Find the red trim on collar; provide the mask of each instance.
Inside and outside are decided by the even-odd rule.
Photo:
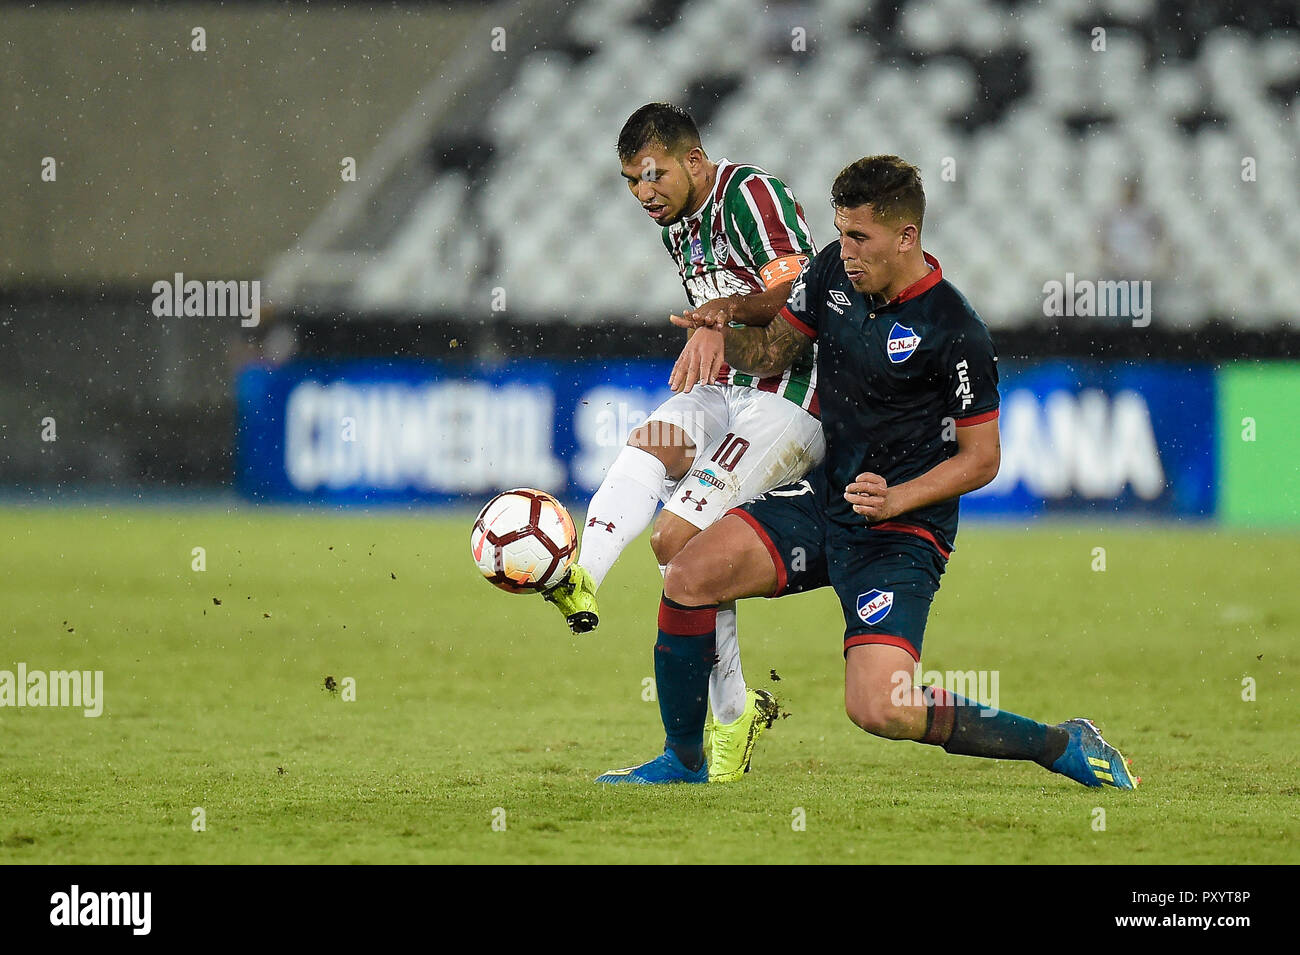
[[[943,279],[941,266],[937,259],[928,253],[923,251],[924,260],[931,268],[930,273],[907,287],[894,298],[886,304],[890,305],[900,304],[919,296],[932,288]]]

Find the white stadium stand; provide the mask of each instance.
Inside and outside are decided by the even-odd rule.
[[[930,200],[925,243],[992,326],[1022,325],[1042,316],[1043,283],[1075,276],[1154,281],[1154,321],[1170,329],[1222,318],[1250,328],[1297,321],[1300,293],[1300,16],[1294,3],[1265,1],[1236,5],[1168,0],[959,0],[772,2],[760,18],[749,0],[588,0],[570,4],[546,41],[503,60],[504,79],[489,101],[461,116],[456,130],[428,129],[423,155],[431,166],[397,226],[370,246],[348,250],[307,244],[287,255],[270,277],[279,302],[322,300],[355,310],[488,316],[492,289],[505,289],[512,318],[565,318],[578,322],[661,318],[683,301],[668,258],[619,177],[613,143],[626,116],[648,100],[673,100],[696,114],[709,154],[757,163],[787,181],[800,197],[820,245],[833,238],[828,186],[841,166],[865,154],[897,153],[920,165]],[[491,157],[472,170],[459,164],[456,143],[469,143]],[[1137,206],[1120,210],[1130,181],[1138,184]],[[708,56],[698,56],[700,35],[717,39]],[[804,31],[806,51],[791,50],[796,31]],[[315,256],[330,268],[306,268]]]

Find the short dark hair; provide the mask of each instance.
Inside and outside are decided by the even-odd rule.
[[[617,146],[620,162],[627,163],[648,146],[658,145],[674,156],[679,156],[693,148],[701,145],[698,129],[689,114],[681,108],[667,103],[650,103],[639,108],[626,121],[618,137]]]
[[[911,221],[921,230],[925,207],[925,197],[920,173],[917,167],[896,156],[882,155],[865,157],[847,166],[839,173],[832,186],[831,203],[838,208],[851,208],[871,204],[873,217],[885,221]]]

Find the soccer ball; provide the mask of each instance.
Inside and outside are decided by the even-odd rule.
[[[549,493],[529,488],[517,488],[499,493],[485,505],[476,518],[471,534],[471,554],[480,571],[491,584],[512,593],[535,592],[548,589],[562,579],[576,556],[577,536],[573,520],[561,503]]]

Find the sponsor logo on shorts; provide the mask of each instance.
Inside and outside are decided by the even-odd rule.
[[[702,512],[704,508],[708,503],[707,498],[692,498],[692,490],[687,490],[684,495],[680,500],[683,503],[693,504],[698,512]]]
[[[879,624],[889,613],[892,608],[894,597],[894,592],[884,592],[874,589],[858,596],[856,605],[857,613],[863,622],[873,626]]]
[[[887,353],[891,363],[901,363],[907,360],[917,348],[921,341],[921,337],[915,334],[914,329],[895,323],[889,334],[887,344]]]
[[[696,478],[701,486],[711,486],[720,490],[726,489],[723,483],[711,469],[695,469],[691,471],[689,476]]]

